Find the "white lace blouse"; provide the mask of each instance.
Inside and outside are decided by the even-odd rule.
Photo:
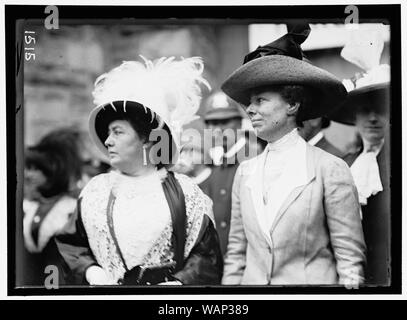
[[[128,269],[138,265],[149,267],[166,265],[174,262],[174,254],[171,241],[172,231],[172,223],[170,210],[161,184],[167,173],[165,168],[143,177],[131,177],[115,172],[100,175],[92,179],[81,193],[81,211],[82,219],[87,235],[90,247],[99,265],[107,272],[115,283],[123,276],[125,269],[107,223],[107,209],[111,191],[115,198],[113,206],[113,225],[119,246]],[[188,177],[176,174],[175,176],[182,188],[185,196],[187,220],[187,235],[184,256],[187,257],[196,241],[202,222],[205,213],[213,220],[211,208],[212,203]]]

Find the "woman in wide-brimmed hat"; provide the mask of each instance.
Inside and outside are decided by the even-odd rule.
[[[362,141],[362,146],[360,150],[352,155],[351,171],[358,190],[362,214],[362,222],[367,248],[366,284],[385,285],[390,283],[391,276],[390,269],[390,147],[389,139],[390,109],[390,69],[389,65],[379,63],[384,43],[377,30],[371,28],[367,30],[361,30],[355,34],[342,50],[341,55],[347,60],[357,65],[364,71],[351,79],[343,80],[349,91],[348,97],[341,108],[336,111],[331,117],[334,121],[349,125],[355,125]]]
[[[235,176],[232,194],[232,219],[222,284],[320,285],[325,284],[351,284],[355,286],[363,281],[364,252],[365,248],[359,212],[357,193],[349,168],[344,161],[318,148],[308,144],[298,135],[297,126],[300,122],[329,114],[346,98],[346,89],[335,76],[309,63],[304,57],[300,45],[310,33],[309,25],[298,25],[293,28],[289,27],[289,33],[277,40],[247,55],[243,65],[229,76],[221,88],[232,98],[241,103],[248,115],[258,136],[269,143],[262,155],[241,164]]]
[[[76,233],[74,237],[61,238],[59,244],[60,249],[70,270],[70,279],[95,285],[204,284],[215,284],[220,282],[222,263],[217,233],[214,227],[211,200],[187,177],[167,170],[176,160],[179,147],[178,139],[183,124],[194,119],[200,102],[201,84],[210,85],[202,78],[203,64],[200,58],[188,58],[177,61],[172,58],[162,58],[157,61],[133,61],[125,62],[97,79],[93,94],[96,107],[91,113],[89,120],[90,133],[97,147],[109,157],[113,170],[109,173],[96,176],[86,186],[79,197],[76,224]]]

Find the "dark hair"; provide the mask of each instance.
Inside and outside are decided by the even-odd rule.
[[[102,143],[108,138],[108,128],[111,123],[116,120],[123,120],[128,121],[141,140],[145,142],[149,141],[151,132],[158,127],[159,123],[155,114],[148,108],[146,108],[141,104],[131,101],[127,101],[125,105],[123,101],[112,102],[114,108],[108,105],[97,114],[95,120],[95,128],[98,136]],[[170,162],[174,156],[175,146],[174,141],[170,139],[171,143],[169,147],[169,151],[170,159],[167,160]],[[171,137],[171,133],[167,125],[165,123],[162,129]],[[156,164],[158,169],[164,167],[167,163],[160,162]],[[160,142],[160,135],[158,141],[152,141],[153,145]],[[158,154],[159,157],[162,154]]]
[[[103,144],[108,136],[108,127],[113,121],[120,120],[128,121],[139,137],[142,141],[146,142],[153,128],[157,127],[158,123],[155,118],[151,123],[152,115],[148,108],[143,113],[145,107],[139,106],[144,109],[140,111],[138,105],[137,107],[131,106],[136,102],[126,102],[126,110],[124,110],[123,102],[114,102],[115,109],[108,105],[98,112],[95,120],[96,132]]]
[[[329,119],[325,117],[321,117],[321,129],[324,129],[329,127],[330,125],[330,119]]]
[[[43,172],[46,178],[46,182],[40,186],[38,191],[45,197],[51,197],[63,193],[70,192],[71,182],[81,179],[82,173],[82,161],[80,153],[79,143],[81,139],[80,132],[72,128],[63,128],[52,131],[42,138],[38,144],[27,148],[25,155],[25,164],[26,168],[36,168]]]
[[[316,90],[310,87],[305,86],[301,85],[283,85],[279,86],[273,86],[273,90],[277,91],[281,96],[288,104],[292,105],[296,103],[301,103],[296,116],[296,120],[297,126],[303,126],[302,122],[309,119],[311,119],[314,117],[305,117],[305,113],[312,114],[312,110],[313,106],[316,102]]]

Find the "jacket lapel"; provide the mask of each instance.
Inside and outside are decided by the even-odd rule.
[[[305,146],[306,150],[306,163],[307,173],[306,180],[300,181],[291,181],[295,187],[294,188],[285,199],[277,213],[270,230],[270,234],[273,232],[276,226],[282,217],[289,207],[298,197],[304,190],[309,183],[315,178],[315,171],[314,152],[311,146],[307,142]],[[299,175],[292,174],[293,179]]]

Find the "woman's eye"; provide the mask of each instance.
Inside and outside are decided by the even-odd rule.
[[[123,133],[121,132],[123,131],[113,130],[108,133],[109,137],[110,135],[117,136]]]
[[[254,97],[252,101],[252,103],[256,104],[256,105],[260,104],[265,100],[261,97]]]

